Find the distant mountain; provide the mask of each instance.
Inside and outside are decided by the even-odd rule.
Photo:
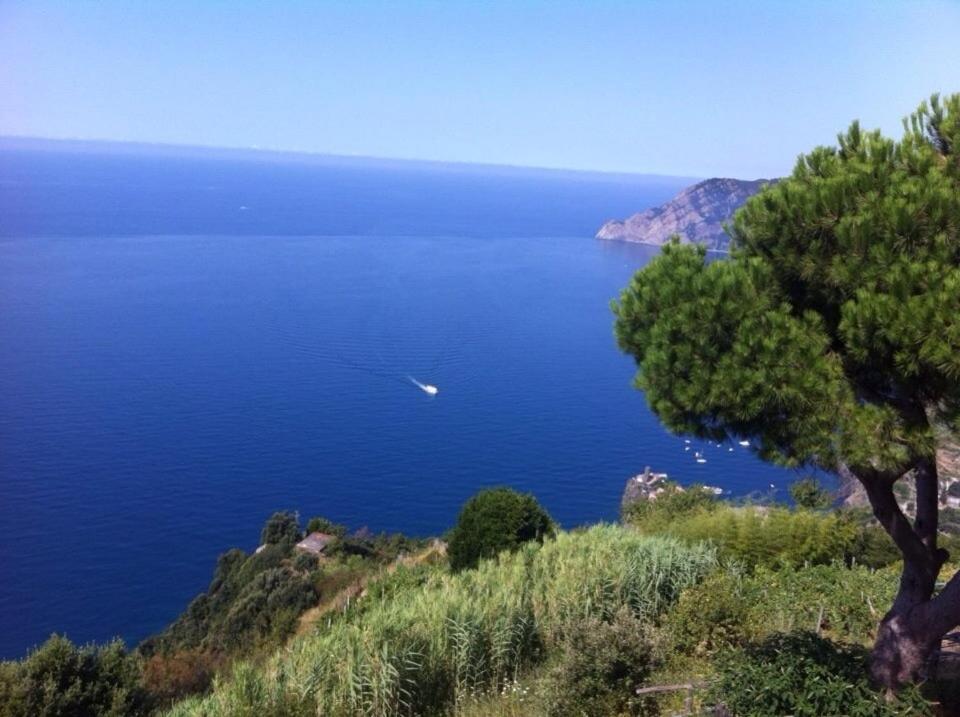
[[[633,215],[625,220],[612,220],[603,225],[595,236],[599,239],[629,241],[662,246],[676,233],[684,243],[700,243],[710,249],[724,251],[729,248],[730,239],[724,231],[722,225],[730,220],[737,209],[763,186],[777,180],[764,179],[749,181],[726,178],[714,178],[703,181],[685,189],[667,203]]]

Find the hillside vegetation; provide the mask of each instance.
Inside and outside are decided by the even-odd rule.
[[[714,714],[718,704],[744,715],[917,715],[933,709],[912,689],[889,703],[869,685],[866,647],[874,639],[881,611],[896,592],[898,563],[866,560],[878,550],[862,538],[863,528],[846,512],[732,504],[705,491],[672,489],[653,500],[627,506],[622,524],[553,533],[541,542],[497,539],[511,547],[469,569],[452,570],[438,544],[348,536],[339,526],[322,525],[341,534],[339,546],[321,561],[296,554],[291,541],[301,534],[297,525],[274,520],[268,547],[249,557],[233,550],[222,558],[211,586],[170,628],[129,654],[121,645],[79,648],[58,636],[20,662],[0,664],[0,716],[166,714],[172,717],[238,715],[264,717],[438,715],[559,717],[589,715]],[[287,599],[304,579],[314,592],[312,600]],[[460,530],[461,539],[486,544],[492,536]],[[825,540],[844,558],[832,561],[819,549]],[[637,689],[678,684],[683,689],[637,693]],[[943,687],[931,680],[926,696],[938,699]],[[265,580],[280,570],[289,578]]]
[[[685,588],[695,584],[716,566],[715,550],[705,545],[685,545],[676,540],[644,536],[613,526],[598,526],[581,533],[562,533],[542,546],[531,543],[516,552],[483,562],[477,569],[454,574],[438,571],[399,573],[327,628],[293,643],[259,671],[243,664],[208,697],[182,704],[171,715],[292,714],[356,715],[443,714],[474,698],[498,693],[547,659],[583,621],[608,622],[623,611],[640,626],[652,625]]]

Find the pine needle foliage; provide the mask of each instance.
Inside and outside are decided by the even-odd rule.
[[[934,439],[930,421],[958,427],[960,419],[960,96],[934,97],[905,121],[906,135],[899,142],[853,124],[834,147],[821,146],[800,157],[791,175],[749,199],[730,226],[734,247],[730,259],[708,262],[704,248],[673,243],[635,276],[614,307],[618,344],[638,360],[637,382],[657,416],[673,431],[712,439],[751,438],[763,458],[787,465],[812,463],[831,471],[841,465],[902,472],[931,451]]]
[[[860,481],[877,519],[903,556],[903,578],[896,598],[883,618],[870,665],[874,680],[893,691],[918,680],[939,639],[960,622],[960,577],[937,592],[937,576],[950,555],[938,543],[937,439],[941,427],[960,430],[960,93],[943,99],[935,95],[904,122],[904,136],[897,141],[853,123],[832,148],[822,146],[799,158],[791,175],[753,195],[736,214],[730,230],[734,246],[730,259],[708,262],[704,248],[669,244],[660,256],[636,274],[615,305],[617,342],[637,361],[636,383],[659,418],[673,431],[716,440],[748,438],[762,459],[790,466],[811,465]],[[912,523],[897,503],[896,483],[909,476],[916,486],[917,502]]]

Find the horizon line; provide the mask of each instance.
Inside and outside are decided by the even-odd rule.
[[[723,175],[668,174],[634,171],[621,171],[528,165],[460,160],[423,159],[407,157],[391,157],[294,149],[279,149],[252,145],[244,147],[221,145],[197,145],[166,142],[65,137],[47,137],[32,135],[0,134],[0,149],[7,142],[78,144],[89,145],[108,145],[125,148],[141,148],[162,151],[186,150],[212,153],[225,152],[293,159],[320,159],[353,160],[361,162],[374,162],[431,165],[452,168],[484,168],[514,171],[526,171],[565,174],[601,175],[608,177],[636,177],[690,180],[699,181],[711,178],[736,178]]]

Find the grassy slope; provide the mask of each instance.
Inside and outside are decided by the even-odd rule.
[[[531,544],[517,553],[483,563],[479,569],[454,575],[428,567],[398,571],[342,616],[312,634],[296,639],[261,668],[239,664],[230,679],[219,681],[210,697],[182,702],[170,715],[319,714],[440,714],[475,697],[500,692],[521,675],[540,664],[556,649],[569,625],[590,615],[607,619],[625,605],[636,617],[653,622],[682,592],[716,567],[715,551],[703,545],[687,545],[672,539],[644,536],[617,526],[598,526],[582,532],[563,533],[540,548]]]

